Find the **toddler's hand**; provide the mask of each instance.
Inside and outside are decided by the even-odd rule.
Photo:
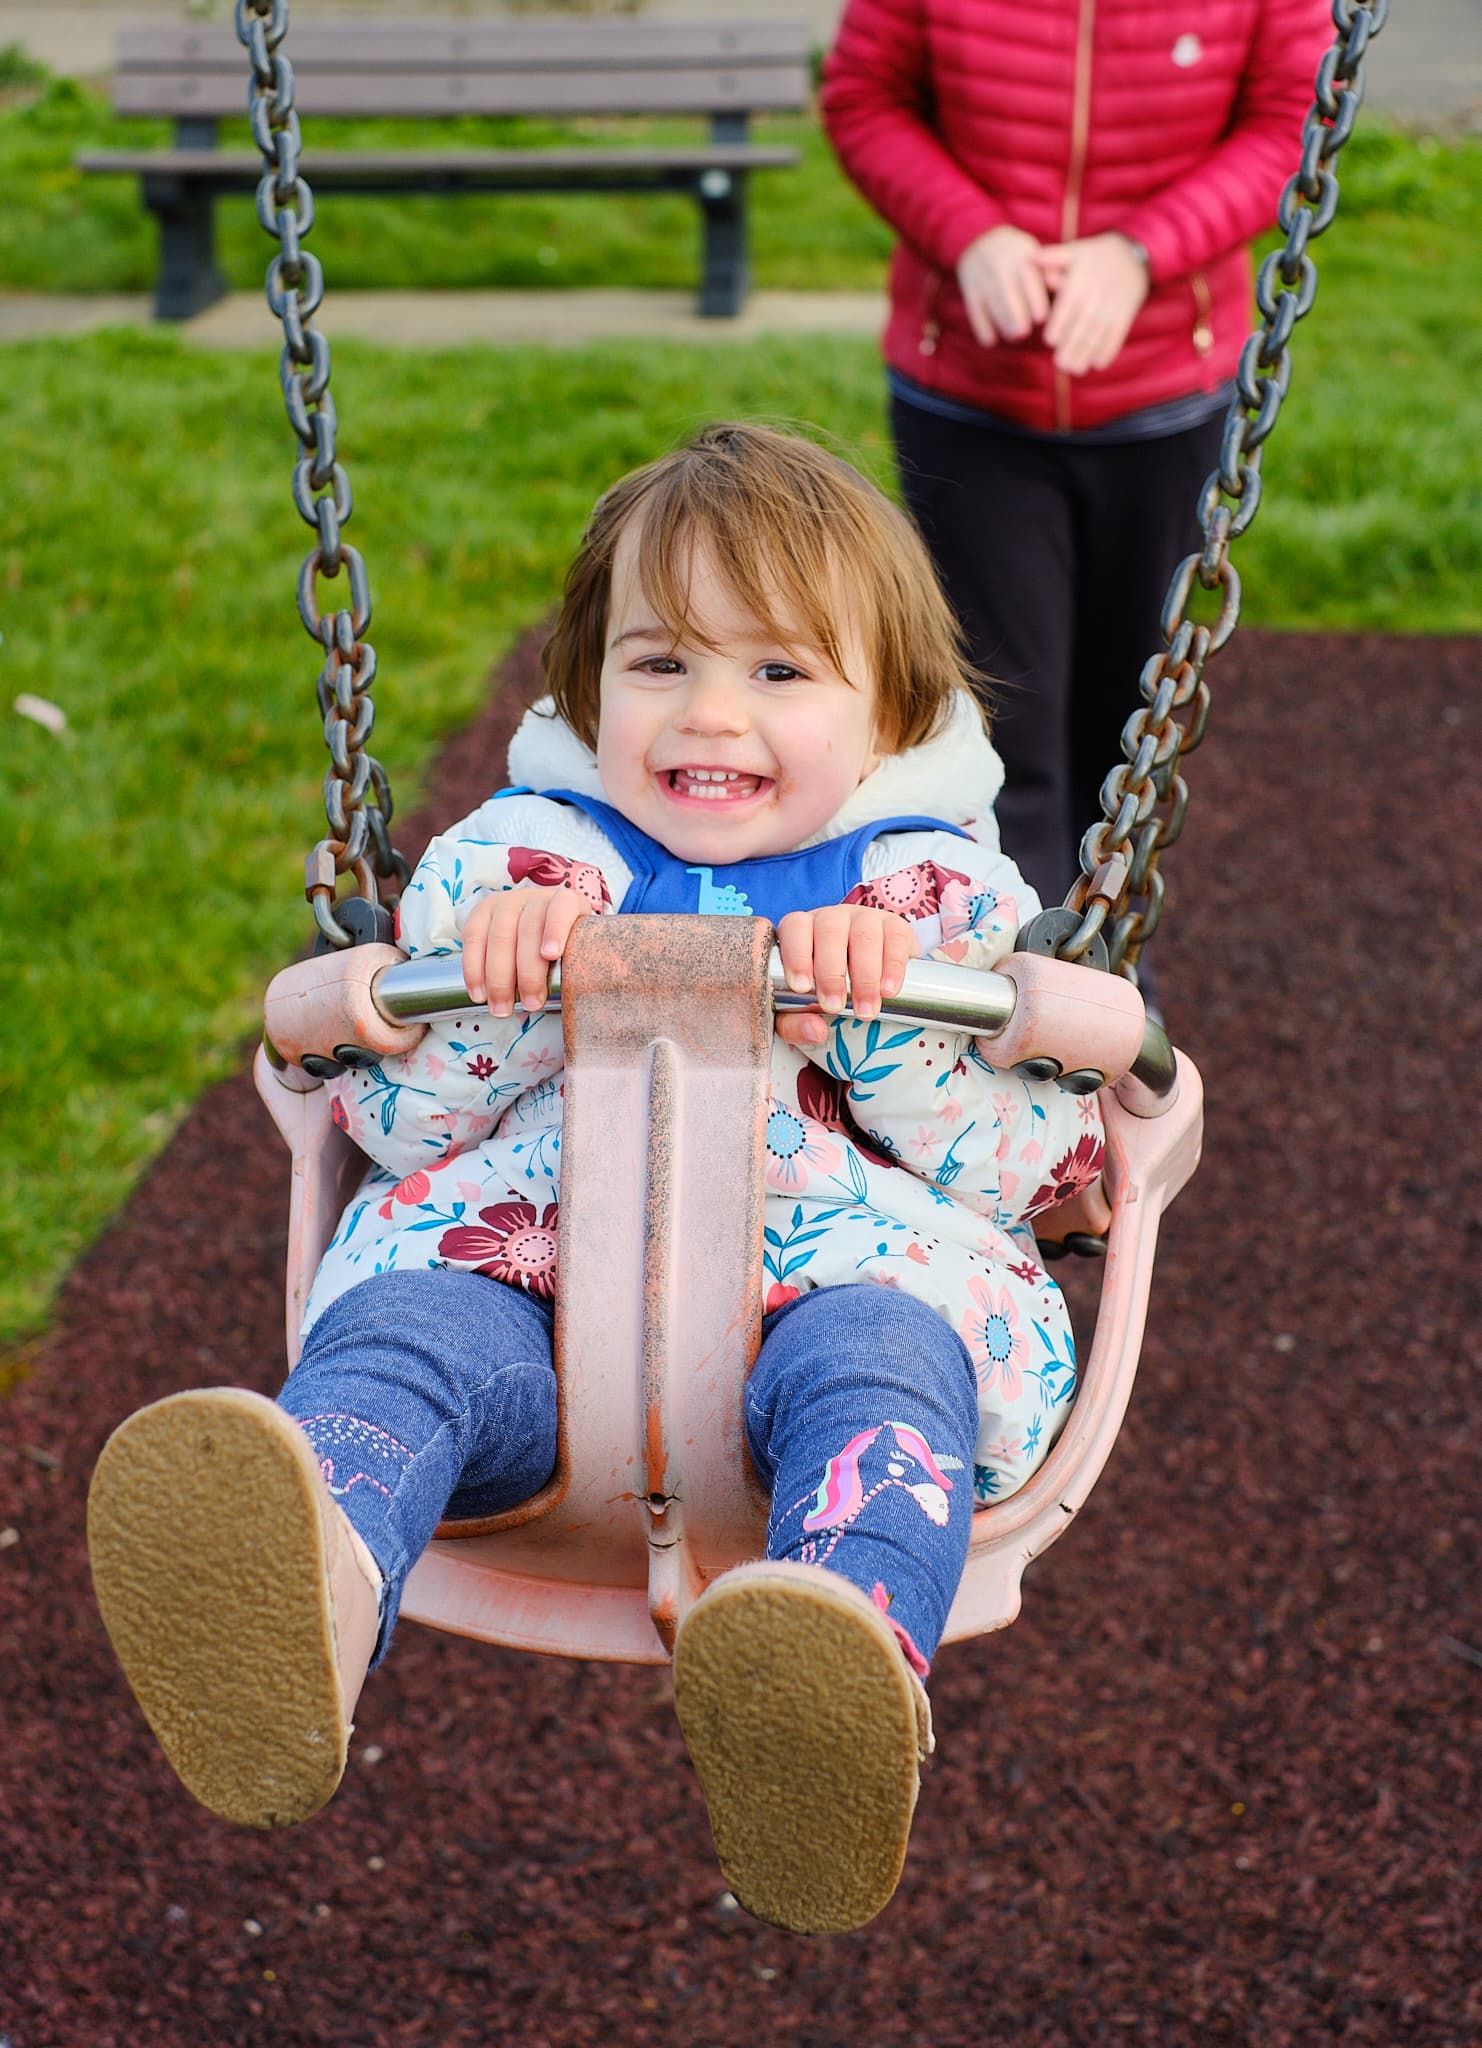
[[[880,998],[898,993],[907,961],[919,955],[919,944],[909,922],[896,914],[859,905],[843,905],[785,915],[778,928],[779,947],[790,988],[798,992],[817,991],[818,1009],[779,1013],[776,1024],[777,1035],[790,1045],[822,1044],[830,1028],[825,1013],[838,1014],[850,999],[855,1016],[867,1018],[879,1014]]]
[[[484,896],[475,905],[464,928],[462,961],[465,984],[475,1002],[487,1001],[492,1016],[512,1016],[517,992],[521,1006],[529,1012],[542,1009],[548,996],[549,965],[561,958],[571,931],[581,916],[592,914],[593,906],[578,890],[563,885],[552,887],[522,886]]]

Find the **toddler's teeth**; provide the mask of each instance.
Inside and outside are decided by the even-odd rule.
[[[763,779],[757,775],[721,769],[692,769],[680,768],[665,772],[671,791],[689,798],[720,803],[750,798],[758,792]]]

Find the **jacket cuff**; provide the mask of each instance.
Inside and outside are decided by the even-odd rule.
[[[1144,206],[1114,223],[1112,229],[1134,245],[1146,264],[1150,287],[1180,274],[1177,233],[1165,222],[1160,220],[1154,207]]]

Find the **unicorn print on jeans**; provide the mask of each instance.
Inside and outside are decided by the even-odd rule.
[[[800,1524],[807,1539],[799,1553],[801,1561],[821,1565],[829,1561],[843,1536],[875,1500],[894,1489],[906,1492],[935,1527],[946,1528],[949,1517],[948,1495],[954,1484],[943,1466],[957,1464],[957,1459],[938,1460],[923,1436],[908,1425],[887,1422],[857,1434],[827,1462],[822,1479]],[[778,1531],[807,1504],[807,1496],[778,1517]]]
[[[948,1496],[954,1487],[947,1468],[962,1469],[962,1461],[954,1457],[938,1458],[920,1432],[906,1424],[887,1422],[855,1434],[827,1463],[817,1491],[774,1513],[768,1533],[768,1554],[794,1556],[800,1563],[822,1567],[831,1564],[863,1589],[873,1576],[872,1600],[889,1620],[911,1668],[924,1680],[929,1666],[909,1633],[892,1618],[891,1558],[900,1563],[902,1542],[911,1551],[916,1546],[892,1526],[892,1514],[871,1517],[872,1527],[859,1526],[869,1506],[905,1497],[914,1506],[904,1511],[908,1521],[918,1512],[944,1537],[928,1539],[928,1547],[944,1540],[950,1517]],[[801,1517],[796,1536],[790,1539],[786,1529],[796,1515]],[[849,1562],[834,1559],[842,1544]],[[851,1543],[864,1546],[864,1554],[851,1554]]]

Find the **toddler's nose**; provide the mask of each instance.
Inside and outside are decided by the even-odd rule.
[[[675,720],[680,731],[698,735],[735,736],[747,730],[748,717],[744,690],[726,678],[712,677],[694,681]]]

